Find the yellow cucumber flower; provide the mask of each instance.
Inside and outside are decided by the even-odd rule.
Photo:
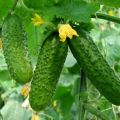
[[[0,49],[2,49],[3,45],[2,43],[2,39],[0,37]]]
[[[108,13],[109,16],[114,16],[114,11],[113,10],[109,10]]]
[[[22,87],[21,94],[22,95],[25,97],[27,97],[30,91],[30,87],[27,85],[25,85]]]
[[[53,107],[56,107],[57,105],[57,101],[55,99],[53,102]]]
[[[33,114],[32,117],[32,119],[30,120],[40,120],[39,116],[37,114]]]
[[[36,13],[32,19],[31,19],[34,26],[38,26],[44,23],[44,21],[41,17],[41,16]]]
[[[59,30],[59,33],[60,41],[65,42],[66,38],[69,37],[67,38],[72,39],[73,36],[78,36],[77,32],[68,24],[60,24],[59,27],[58,32]]]

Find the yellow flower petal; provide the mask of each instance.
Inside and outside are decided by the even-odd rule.
[[[27,97],[30,91],[30,87],[27,85],[25,85],[22,87],[21,94],[22,95],[25,97]]]
[[[73,36],[79,36],[75,30],[73,29],[71,29],[70,34],[68,36],[71,40]]]
[[[40,120],[38,115],[37,114],[33,114],[32,117],[32,119],[30,120]]]
[[[66,40],[67,36],[65,32],[63,32],[60,28],[59,33],[59,37],[61,38],[60,41],[64,42]]]
[[[114,11],[113,10],[109,10],[108,13],[108,15],[113,16],[114,16]]]
[[[36,13],[32,19],[31,17],[32,22],[34,26],[38,26],[44,23],[44,20],[41,18],[42,17],[37,14]]]
[[[55,99],[53,102],[53,107],[56,107],[57,105],[57,101]]]
[[[60,41],[65,42],[66,38],[69,37],[67,38],[72,39],[73,36],[78,36],[77,32],[68,24],[60,24],[58,31],[59,33]]]
[[[42,18],[36,13],[35,12],[35,17],[39,19]]]

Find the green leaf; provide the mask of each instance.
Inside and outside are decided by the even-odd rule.
[[[33,0],[35,1],[27,0],[23,0],[25,5],[29,8],[31,8],[39,10],[43,8],[48,6],[52,6],[55,2],[55,0],[48,0],[50,1],[46,0]]]
[[[1,71],[0,72],[0,80],[2,81],[11,80],[11,77],[8,70],[3,70]]]
[[[32,1],[28,0],[24,0],[24,4],[25,3],[27,7],[35,9],[40,10],[41,15],[45,16],[47,18],[54,18],[55,16],[61,18],[62,18],[66,21],[83,22],[88,22],[90,21],[90,17],[92,13],[93,14],[99,9],[99,5],[98,5],[95,3],[87,3],[82,0],[58,0],[56,3],[56,0],[50,0],[52,1],[44,0],[38,0],[40,1],[36,0]]]
[[[78,63],[77,63],[73,66],[68,68],[69,72],[72,74],[80,74],[80,67]]]
[[[60,104],[61,111],[65,114],[65,113],[69,113],[71,108],[74,101],[74,98],[71,94],[71,86],[67,87],[58,86],[56,92],[54,99],[59,100]]]
[[[100,4],[108,6],[117,7],[117,8],[120,7],[120,0],[84,0],[87,1],[91,2],[89,1],[94,2],[95,2]]]
[[[99,6],[95,4],[91,3],[93,4],[89,4],[81,0],[74,0],[68,1],[70,0],[64,0],[63,2],[62,0],[60,7],[59,5],[58,13],[57,11],[56,16],[64,18],[66,21],[69,20],[71,20],[75,22],[89,22],[90,20],[91,13],[92,14],[94,14],[99,8]]]
[[[120,0],[101,0],[101,2],[102,4],[114,7],[120,7]]]
[[[54,99],[59,99],[66,94],[66,93],[71,91],[71,86],[67,87],[62,86],[58,86],[55,93]]]
[[[49,107],[45,109],[44,112],[45,114],[50,116],[49,119],[51,118],[52,119],[53,118],[55,120],[59,120],[59,113],[56,113],[58,112],[54,110],[56,109]],[[46,117],[43,113],[43,116],[41,113],[40,118],[42,118],[42,120],[47,120],[48,120],[47,115]],[[45,119],[43,119],[43,118],[44,118]]]
[[[3,116],[4,120],[28,120],[30,116],[30,114],[26,109],[22,108],[21,104],[18,102],[13,100],[9,100],[11,101],[8,101],[1,111],[1,112]]]
[[[0,0],[0,26],[1,26],[4,18],[5,18],[9,11],[12,7],[14,0]]]
[[[61,106],[60,107],[63,114],[69,113],[71,108],[74,101],[74,97],[70,95],[72,94],[69,92],[67,93],[63,96],[62,96],[60,100],[60,104]],[[67,103],[67,104],[66,105],[66,103]]]
[[[59,84],[57,85],[66,86],[70,86],[74,84],[75,80],[79,78],[79,75],[75,74],[77,75],[74,75],[69,73],[65,73],[67,74],[62,74],[60,77]]]

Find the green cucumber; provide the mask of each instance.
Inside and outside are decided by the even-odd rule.
[[[39,111],[45,108],[51,101],[53,95],[56,88],[57,83],[60,76],[60,74],[62,70],[66,57],[67,56],[68,46],[67,42],[64,42],[64,43],[60,41],[56,32],[54,33],[52,33],[44,42],[41,48],[38,59],[35,71],[33,77],[33,79],[31,85],[31,90],[29,95],[29,99],[30,103],[31,106],[34,110]]]
[[[120,81],[116,74],[114,72],[109,65],[98,49],[97,47],[90,36],[89,36],[87,32],[81,30],[80,32],[79,30],[79,37],[77,37],[71,40],[69,40],[69,46],[73,54],[73,55],[76,59],[79,64],[83,69],[86,73],[88,78],[90,79],[92,83],[99,91],[102,95],[108,99],[111,103],[116,105],[120,105]]]
[[[22,25],[21,19],[16,15],[9,15],[5,20],[2,27],[2,38],[3,46],[4,56],[10,73],[13,78],[14,79],[18,82],[22,84],[29,82],[32,76],[32,67],[28,57],[28,54],[26,42],[26,34]]]

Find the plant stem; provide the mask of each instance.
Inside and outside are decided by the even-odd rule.
[[[110,21],[117,23],[119,23],[120,25],[120,18],[112,16],[105,14],[99,13],[97,13],[93,15],[92,14],[91,18],[98,18]]]
[[[0,120],[3,120],[3,117],[0,111]]]
[[[86,76],[83,70],[81,70],[81,74],[80,85],[80,90],[79,103],[79,111],[78,120],[84,120],[85,113],[84,102],[86,99],[86,94],[85,96],[87,88]]]

